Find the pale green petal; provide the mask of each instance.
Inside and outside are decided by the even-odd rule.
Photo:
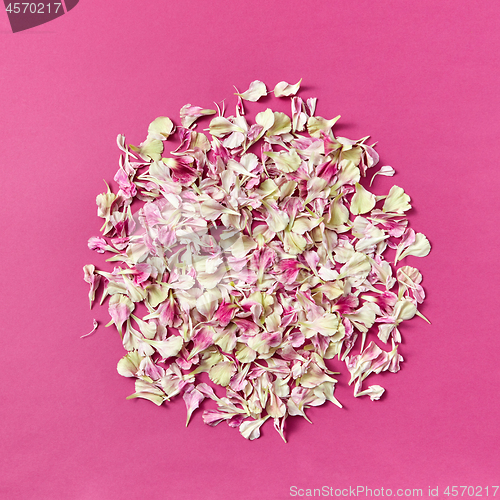
[[[289,222],[289,217],[287,213],[279,209],[274,208],[264,202],[268,212],[268,217],[266,218],[266,222],[270,230],[276,233],[284,230],[287,226]]]
[[[120,360],[117,365],[117,370],[119,374],[125,377],[135,377],[140,365],[141,361],[144,358],[136,351],[131,351]]]
[[[221,215],[225,213],[235,215],[240,215],[239,213],[222,205],[215,200],[210,199],[201,203],[200,208],[200,212],[203,218],[210,220],[215,220]]]
[[[368,212],[372,210],[376,204],[376,200],[375,196],[358,183],[355,183],[356,191],[352,199],[350,209],[351,213],[355,215],[363,214]]]
[[[223,137],[223,136],[233,132],[239,132],[244,133],[245,131],[235,124],[230,121],[226,118],[221,116],[219,116],[211,120],[209,127],[210,134],[216,137]]]
[[[152,321],[150,322],[144,321],[140,318],[139,318],[134,315],[132,315],[145,339],[152,339],[155,337],[157,330],[157,325],[156,323]]]
[[[261,135],[271,128],[274,124],[274,122],[275,118],[274,113],[271,109],[267,108],[266,110],[257,114],[255,120],[257,124],[263,127],[263,129],[261,133]]]
[[[389,339],[391,334],[395,328],[395,325],[392,323],[385,323],[387,324],[382,324],[378,325],[378,337],[382,342],[387,343]]]
[[[148,139],[143,143],[141,144],[139,148],[131,145],[130,148],[135,151],[145,160],[151,159],[155,161],[161,160],[161,155],[164,149],[163,141],[156,139]]]
[[[194,149],[198,148],[205,152],[210,151],[211,147],[210,143],[206,135],[200,132],[196,132],[192,131],[191,133],[191,137],[190,148]]]
[[[217,286],[218,284],[224,277],[227,273],[226,266],[224,265],[220,265],[215,272],[197,272],[197,280],[200,284],[200,285],[206,289],[211,289]]]
[[[267,136],[272,137],[270,136],[280,135],[291,132],[291,122],[290,118],[287,114],[280,112],[274,112],[274,122],[272,126],[266,133]]]
[[[290,231],[286,231],[284,236],[283,243],[285,251],[293,255],[297,255],[301,253],[305,250],[307,243],[306,239],[301,235]]]
[[[342,148],[341,157],[342,159],[341,164],[344,162],[351,162],[355,164],[353,165],[359,166],[361,160],[362,154],[362,148],[356,146],[348,145],[345,143],[352,142],[347,139],[341,138],[340,137],[336,139],[340,142],[344,141]]]
[[[366,333],[370,327],[374,324],[376,317],[376,312],[375,308],[378,307],[377,305],[369,302],[365,302],[362,307],[358,309],[355,313],[351,314],[346,314],[345,317],[349,319],[358,330],[364,333]],[[380,309],[378,312],[380,313]]]
[[[215,383],[224,387],[228,386],[232,376],[236,372],[236,368],[233,362],[225,361],[216,364],[210,368],[209,372],[209,376],[211,380]]]
[[[323,284],[318,285],[317,290],[322,293],[330,300],[334,300],[339,297],[343,295],[343,289],[339,288],[332,283],[328,282]],[[329,272],[333,274],[328,274],[324,271],[327,271],[326,268],[322,268],[318,273],[321,278],[325,280],[332,280],[337,278],[338,274],[335,270],[329,270]]]
[[[149,125],[148,130],[148,139],[166,140],[172,133],[174,129],[174,126],[170,118],[161,116],[157,118]]]
[[[307,388],[314,388],[326,382],[329,383],[334,383],[337,381],[329,376],[322,370],[318,366],[316,363],[311,363],[307,371],[299,380],[300,386]]]
[[[260,333],[248,338],[248,346],[259,354],[268,354],[271,348],[267,339]]]
[[[301,218],[296,218],[292,226],[292,230],[293,232],[301,235],[311,230],[319,225],[322,219],[313,218],[309,217],[299,217]]]
[[[279,199],[282,200],[287,198],[291,196],[295,190],[297,186],[297,182],[295,181],[288,181],[281,185],[279,189],[280,191]]]
[[[345,206],[342,201],[341,196],[337,196],[330,206],[329,213],[329,218],[325,222],[325,226],[329,229],[333,229],[346,223],[349,219],[349,210]]]
[[[151,340],[144,338],[142,340],[156,349],[161,356],[165,359],[177,355],[181,349],[183,345],[183,337],[176,335],[174,335],[166,339],[159,341]]]
[[[146,290],[148,293],[148,303],[153,307],[157,307],[161,303],[165,301],[169,293],[169,289],[159,284],[154,284],[147,286]]]
[[[259,164],[259,159],[255,154],[251,153],[247,153],[243,155],[242,155],[239,162],[244,167],[246,171],[251,172],[257,168]]]
[[[235,172],[235,173],[254,178],[258,177],[257,175],[252,173],[247,170],[244,165],[232,159],[230,159],[227,163],[227,168]]]
[[[338,175],[337,182],[333,188],[333,189],[337,189],[342,186],[346,184],[351,185],[357,183],[360,179],[361,175],[360,171],[358,167],[354,162],[350,161],[342,161],[340,165],[341,169]]]
[[[237,131],[231,133],[228,137],[223,140],[223,146],[229,149],[233,149],[238,147],[242,145],[245,139],[245,134],[241,132]]]
[[[255,191],[259,198],[268,200],[270,201],[279,199],[279,188],[275,182],[271,179],[267,179],[263,181]]]
[[[209,319],[213,316],[214,313],[218,306],[221,295],[220,291],[216,287],[210,290],[206,290],[201,296],[197,298],[196,303],[196,310],[204,316]]]
[[[322,335],[331,337],[335,336],[338,332],[339,322],[339,317],[335,314],[330,313],[326,313],[321,317],[317,318],[311,322],[304,322],[300,323],[300,328],[302,332],[308,339],[317,333]]]
[[[267,316],[265,320],[265,324],[267,331],[271,332],[275,331],[279,331],[279,329],[281,321],[282,310],[281,306],[277,305],[280,307],[276,307],[273,313]]]
[[[293,148],[291,151],[285,152],[273,152],[267,151],[263,153],[272,159],[278,169],[285,173],[295,172],[300,166],[302,162],[301,158]]]
[[[355,252],[340,270],[340,274],[338,278],[343,278],[349,276],[349,277],[366,278],[370,272],[371,268],[370,262],[367,255],[361,252]]]
[[[410,197],[405,193],[403,189],[398,186],[392,186],[386,199],[383,206],[383,212],[390,212],[403,213],[411,209],[410,201]]]
[[[326,400],[330,401],[340,408],[342,408],[342,404],[336,399],[334,395],[335,383],[333,382],[326,381],[313,389],[315,395],[320,396],[324,396]]]
[[[325,133],[329,135],[334,124],[341,118],[339,114],[338,116],[330,120],[317,116],[310,117],[307,122],[307,129],[309,133],[312,137],[319,138],[321,137],[321,132]]]
[[[256,351],[255,351],[245,344],[237,344],[237,349],[235,355],[238,360],[243,363],[250,363],[255,360],[257,354]]]
[[[152,383],[147,380],[140,379],[136,379],[135,384],[135,388],[136,392],[125,399],[141,398],[149,400],[159,406],[168,398],[163,391]]]
[[[236,346],[237,340],[235,332],[227,328],[222,332],[218,332],[214,338],[215,344],[220,347],[223,352],[233,352]]]
[[[398,321],[398,323],[404,320],[408,320],[414,317],[417,311],[417,309],[415,305],[412,301],[408,300],[401,300],[396,303],[394,307],[394,311],[393,315]]]
[[[237,258],[242,258],[246,256],[250,251],[257,248],[257,244],[255,240],[247,236],[240,234],[238,238],[234,244],[230,248],[232,255]]]

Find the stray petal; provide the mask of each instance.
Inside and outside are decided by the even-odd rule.
[[[370,187],[372,184],[374,179],[377,175],[388,176],[392,176],[395,174],[395,170],[392,167],[388,166],[382,166],[379,171],[378,171],[373,175],[371,180],[370,183]]]
[[[274,89],[274,95],[277,97],[282,97],[295,95],[299,90],[302,79],[300,79],[295,85],[291,85],[284,81],[279,82]]]
[[[90,335],[97,329],[99,324],[98,323],[94,318],[93,320],[93,329],[88,333],[81,336],[80,338],[82,338],[86,337]]]
[[[258,80],[254,80],[250,85],[248,90],[241,94],[237,93],[236,95],[240,96],[243,99],[248,101],[255,102],[259,100],[259,99],[267,94],[267,90],[265,84]]]

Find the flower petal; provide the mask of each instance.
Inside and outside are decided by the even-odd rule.
[[[267,90],[265,84],[258,80],[254,80],[250,85],[248,90],[241,94],[237,93],[235,94],[243,99],[248,101],[255,102],[259,100],[263,96],[267,95]]]
[[[295,85],[291,85],[284,81],[279,82],[274,89],[274,95],[277,97],[285,97],[295,95],[299,90],[302,79],[300,79]]]

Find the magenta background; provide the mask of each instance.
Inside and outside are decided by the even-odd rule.
[[[1,264],[0,499],[288,499],[290,487],[424,488],[451,485],[498,485],[500,481],[499,404],[499,168],[498,164],[500,5],[496,0],[318,1],[306,5],[296,1],[119,1],[82,0],[74,10],[51,23],[13,35],[5,11],[0,11]],[[117,133],[124,133],[133,144],[144,140],[148,123],[161,114],[177,118],[178,109],[187,102],[209,107],[213,101],[227,98],[231,111],[233,84],[243,91],[254,78],[264,80],[271,88],[281,79],[294,83],[303,76],[306,96],[318,96],[318,114],[329,118],[341,113],[339,132],[354,140],[368,134],[377,142],[382,164],[392,165],[398,173],[393,179],[376,178],[378,192],[397,182],[413,197],[412,227],[426,234],[434,247],[428,259],[407,259],[422,270],[428,299],[423,308],[433,326],[417,319],[403,325],[402,371],[380,379],[388,391],[381,402],[353,398],[343,375],[337,393],[345,407],[342,411],[331,405],[308,410],[314,424],[290,418],[287,446],[269,424],[260,439],[250,443],[224,424],[214,429],[204,425],[198,412],[186,430],[183,400],[159,408],[145,400],[124,400],[133,390],[133,381],[118,376],[115,365],[124,352],[117,332],[101,327],[91,338],[79,339],[92,327],[92,318],[108,322],[106,307],[89,312],[82,265],[100,260],[85,244],[100,228],[93,200],[118,169]]]

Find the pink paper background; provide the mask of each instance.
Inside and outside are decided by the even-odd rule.
[[[500,4],[496,1],[319,0],[308,4],[296,1],[114,1],[82,0],[73,11],[50,23],[19,34],[11,34],[6,13],[0,9],[0,93],[2,278],[1,282],[0,499],[289,499],[290,488],[361,487],[397,489],[439,487],[440,498],[446,485],[490,486],[500,484],[499,401],[499,171],[498,163]],[[433,326],[417,318],[403,326],[402,371],[379,379],[388,391],[381,402],[353,398],[343,375],[336,393],[345,406],[342,411],[332,405],[308,410],[314,424],[291,418],[286,446],[269,424],[258,441],[248,442],[224,424],[214,429],[202,424],[200,411],[186,430],[183,400],[159,408],[145,400],[124,400],[133,390],[133,381],[118,376],[115,365],[124,352],[117,332],[101,327],[91,338],[79,339],[91,329],[94,316],[104,325],[108,320],[106,307],[88,310],[87,286],[82,279],[82,265],[101,262],[85,243],[100,227],[93,200],[118,169],[117,133],[122,133],[135,145],[144,139],[149,121],[162,114],[176,118],[179,108],[187,102],[208,107],[226,97],[232,111],[234,83],[242,92],[254,78],[264,80],[271,88],[281,79],[294,83],[303,76],[305,96],[318,96],[318,114],[329,118],[341,114],[339,132],[353,140],[369,134],[378,145],[382,165],[392,165],[398,173],[393,179],[377,179],[379,193],[394,183],[404,187],[414,200],[410,226],[426,234],[434,247],[428,259],[407,259],[422,271],[428,298],[422,310]]]

